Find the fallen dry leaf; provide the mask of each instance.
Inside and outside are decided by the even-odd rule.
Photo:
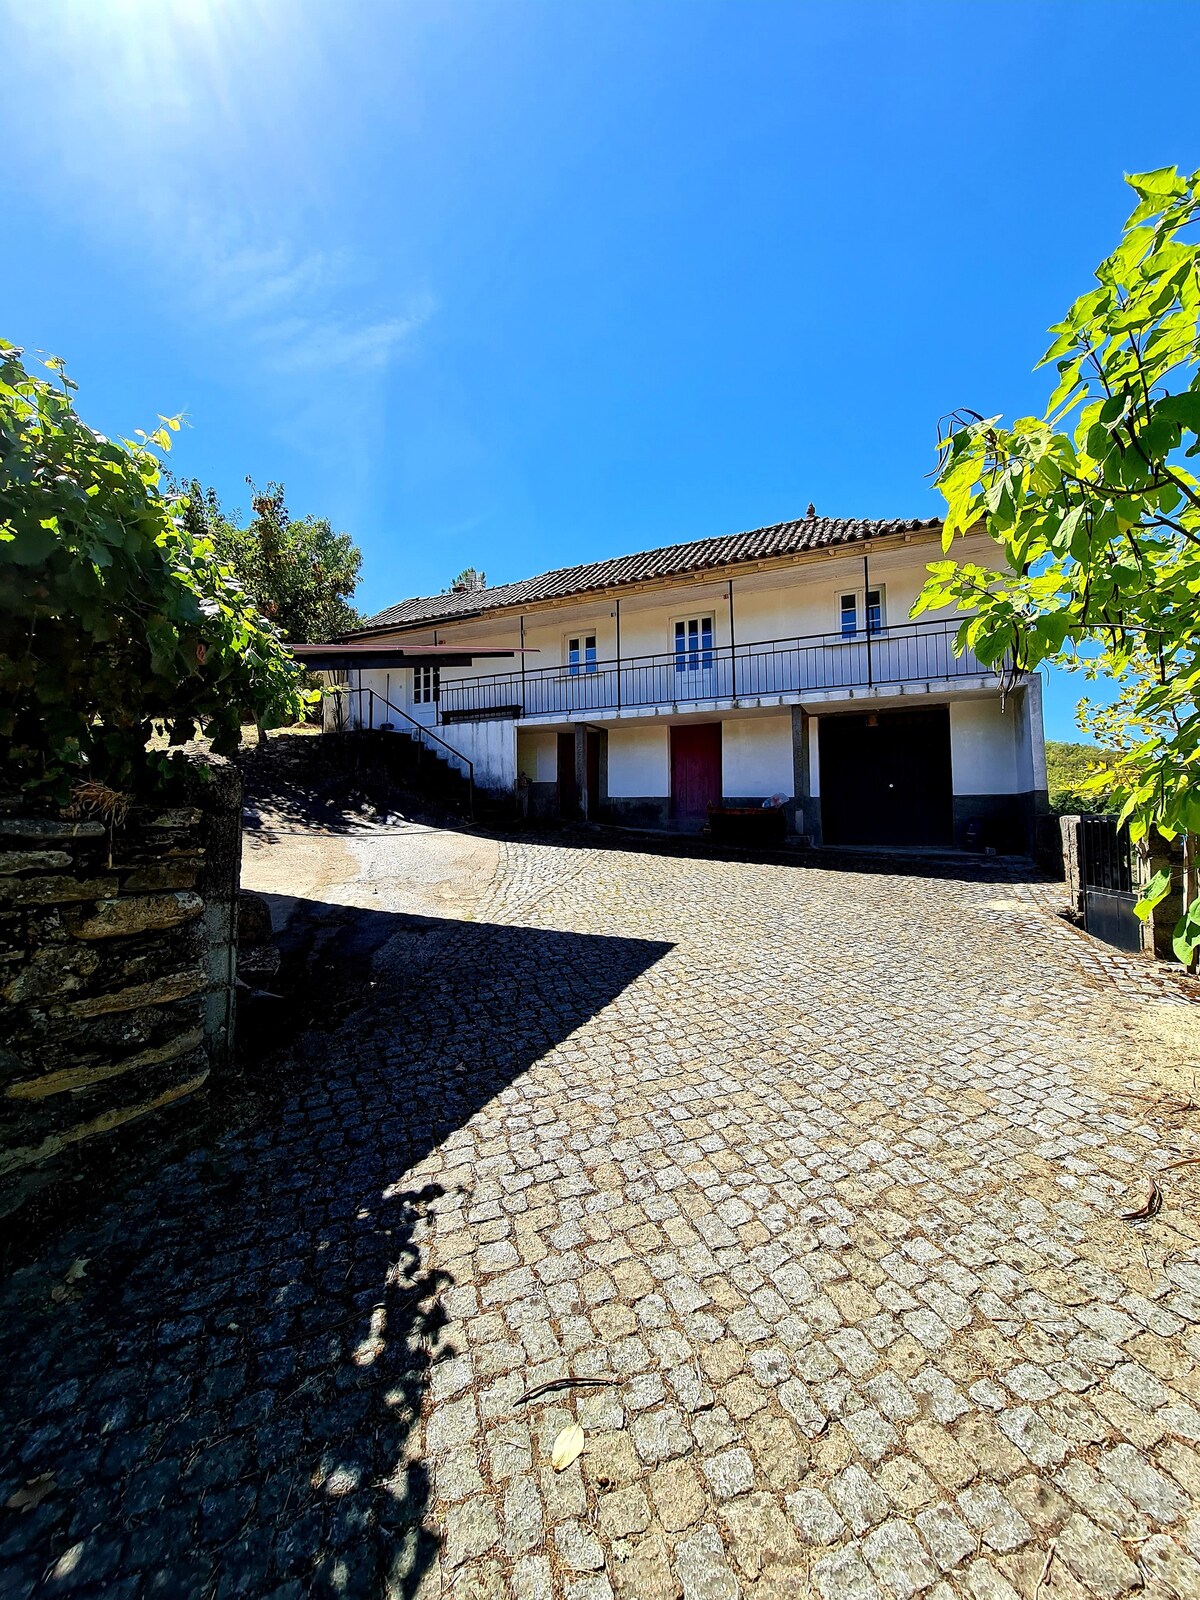
[[[44,1473],[29,1481],[22,1487],[9,1496],[5,1503],[8,1509],[23,1511],[36,1509],[56,1488],[56,1479],[54,1473]]]
[[[1149,1220],[1161,1211],[1163,1202],[1161,1192],[1155,1179],[1151,1177],[1149,1181],[1149,1187],[1146,1199],[1141,1207],[1120,1214],[1122,1220],[1133,1222]]]
[[[551,1455],[551,1464],[556,1472],[562,1472],[576,1460],[584,1449],[585,1437],[583,1429],[575,1422],[565,1427],[558,1435],[554,1442]]]
[[[77,1258],[68,1269],[65,1275],[65,1281],[69,1283],[75,1282],[84,1277],[90,1258]]]

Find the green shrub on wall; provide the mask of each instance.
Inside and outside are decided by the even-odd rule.
[[[169,771],[170,752],[146,750],[156,723],[164,725],[174,746],[203,731],[220,755],[236,750],[245,714],[269,726],[292,721],[304,710],[299,669],[275,630],[260,616],[206,541],[189,536],[172,500],[162,491],[158,450],[169,451],[174,418],[137,440],[110,441],[80,420],[71,397],[76,387],[54,358],[45,363],[52,380],[30,373],[18,348],[0,340],[0,767],[7,781],[31,795],[62,801],[81,778],[135,790]]]

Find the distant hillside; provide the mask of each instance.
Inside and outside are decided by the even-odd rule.
[[[1046,750],[1049,796],[1051,808],[1060,815],[1078,812],[1101,812],[1118,808],[1103,792],[1081,792],[1082,784],[1098,767],[1107,767],[1112,761],[1112,755],[1095,745],[1058,741],[1046,741]]]

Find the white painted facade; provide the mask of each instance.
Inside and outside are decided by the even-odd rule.
[[[471,764],[478,788],[509,793],[523,771],[543,812],[577,781],[585,815],[672,824],[682,739],[672,728],[719,723],[720,801],[736,805],[783,796],[796,831],[821,836],[823,721],[857,715],[866,729],[883,726],[894,746],[910,724],[922,739],[948,740],[948,772],[957,838],[969,824],[973,806],[984,817],[1033,812],[1045,787],[1039,681],[1028,676],[1002,688],[995,673],[953,652],[956,619],[944,614],[912,624],[908,615],[924,581],[926,564],[942,555],[936,534],[889,537],[661,580],[629,583],[600,593],[486,611],[487,590],[480,597],[482,614],[371,633],[378,646],[524,651],[505,661],[481,654],[469,664],[444,664],[437,670],[408,667],[351,673],[360,720],[406,727],[411,718]],[[993,548],[982,534],[955,553],[986,563]],[[879,597],[878,631],[867,633],[867,591]],[[840,753],[839,782],[844,793],[846,755]]]

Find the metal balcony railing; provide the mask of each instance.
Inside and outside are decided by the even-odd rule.
[[[441,684],[439,711],[443,721],[453,721],[502,715],[521,716],[610,712],[623,709],[909,683],[983,675],[992,672],[969,651],[956,656],[953,645],[959,620],[903,624],[868,633],[833,634],[724,646],[689,646],[676,652],[450,681]]]

